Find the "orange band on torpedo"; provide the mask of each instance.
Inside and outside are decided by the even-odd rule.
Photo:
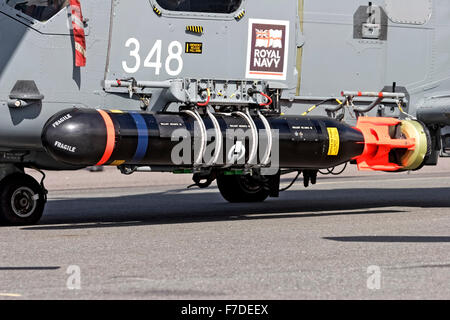
[[[111,118],[108,114],[108,113],[103,110],[97,110],[100,114],[104,120],[106,126],[107,134],[107,141],[105,151],[103,156],[100,161],[95,165],[99,166],[105,164],[110,158],[113,152],[115,145],[115,130],[114,125]]]

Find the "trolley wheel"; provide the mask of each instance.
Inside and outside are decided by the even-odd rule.
[[[259,180],[249,175],[219,175],[217,178],[217,183],[219,190],[221,194],[227,201],[232,203],[255,202],[262,202],[267,199],[271,191]]]
[[[23,173],[15,173],[6,177],[0,181],[0,224],[5,225],[27,225],[36,224],[42,216],[44,209],[46,200],[44,190],[35,179],[30,176]]]

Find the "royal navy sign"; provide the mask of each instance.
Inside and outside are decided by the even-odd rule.
[[[249,25],[247,63],[246,74],[246,78],[257,79],[286,80],[289,45],[289,21],[250,19]]]

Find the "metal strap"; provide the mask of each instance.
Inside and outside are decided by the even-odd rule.
[[[258,108],[257,113],[258,115],[264,125],[267,136],[268,141],[267,143],[267,147],[260,163],[264,166],[268,165],[270,161],[270,158],[272,146],[272,133],[270,125],[266,117],[262,114],[260,110]]]
[[[239,111],[233,113],[247,121],[250,126],[252,134],[252,138],[251,145],[248,162],[248,165],[252,166],[257,165],[257,161],[258,139],[258,134],[256,126],[252,118],[249,113],[248,109],[246,109],[246,113],[244,113]]]
[[[194,166],[200,166],[203,164],[203,160],[207,145],[207,134],[206,127],[200,115],[197,110],[192,111],[190,110],[185,110],[181,111],[189,115],[195,119],[198,123],[200,127],[201,139],[200,150],[194,162]],[[195,136],[195,126],[194,128],[194,138]]]
[[[209,161],[207,165],[210,166],[214,166],[217,162],[221,153],[222,149],[223,141],[223,137],[221,129],[217,119],[216,118],[211,112],[208,108],[207,110],[207,114],[211,120],[214,126],[215,132],[215,152],[213,158]]]

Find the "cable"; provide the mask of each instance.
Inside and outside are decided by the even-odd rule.
[[[402,113],[411,119],[416,120],[417,120],[417,118],[404,111],[402,107],[402,102],[400,101],[398,101],[397,104],[400,111]]]
[[[343,102],[336,98],[331,98],[322,101],[308,109],[307,111],[302,114],[302,116],[305,116],[311,112],[319,106],[328,102],[335,101],[340,105],[344,104],[343,103]]]
[[[321,171],[323,170],[318,170],[319,173],[323,175],[329,175],[331,172],[330,171],[326,172]],[[325,169],[328,170],[330,169]],[[334,167],[333,168],[334,170]]]
[[[260,94],[268,100],[268,102],[263,104],[260,104],[258,105],[262,107],[271,105],[273,102],[272,98],[264,93],[260,91],[258,93]]]
[[[257,110],[257,113],[263,124],[264,124],[265,130],[267,134],[267,147],[261,161],[261,164],[265,166],[269,164],[273,141],[272,140],[273,138],[271,128],[269,123],[266,117],[262,114],[260,110]]]
[[[267,99],[267,101],[268,102],[259,104],[260,107],[263,107],[271,105],[273,102],[272,98],[268,95],[264,93],[261,91],[257,90],[253,88],[251,88],[247,90],[249,96],[253,96],[256,92],[257,93],[261,95]]]
[[[331,175],[329,174],[336,176],[342,174],[346,169],[348,165],[348,162],[346,162],[342,170],[338,172],[334,172],[334,171],[336,167],[326,168],[327,172],[324,172],[320,170],[318,172],[322,174],[323,175]]]
[[[335,168],[335,166],[331,171],[330,169],[330,174],[334,175],[336,176],[341,174],[346,170],[348,163],[349,162],[346,162],[342,170],[338,172],[334,172]]]
[[[207,90],[208,96],[206,102],[202,103],[197,103],[198,106],[203,107],[207,106],[209,104],[211,97],[211,92],[209,88],[205,89]]]
[[[286,187],[279,190],[279,192],[283,192],[286,191],[292,187],[295,182],[296,182],[299,177],[301,173],[301,171],[298,171],[297,175],[296,176],[290,184]]]

